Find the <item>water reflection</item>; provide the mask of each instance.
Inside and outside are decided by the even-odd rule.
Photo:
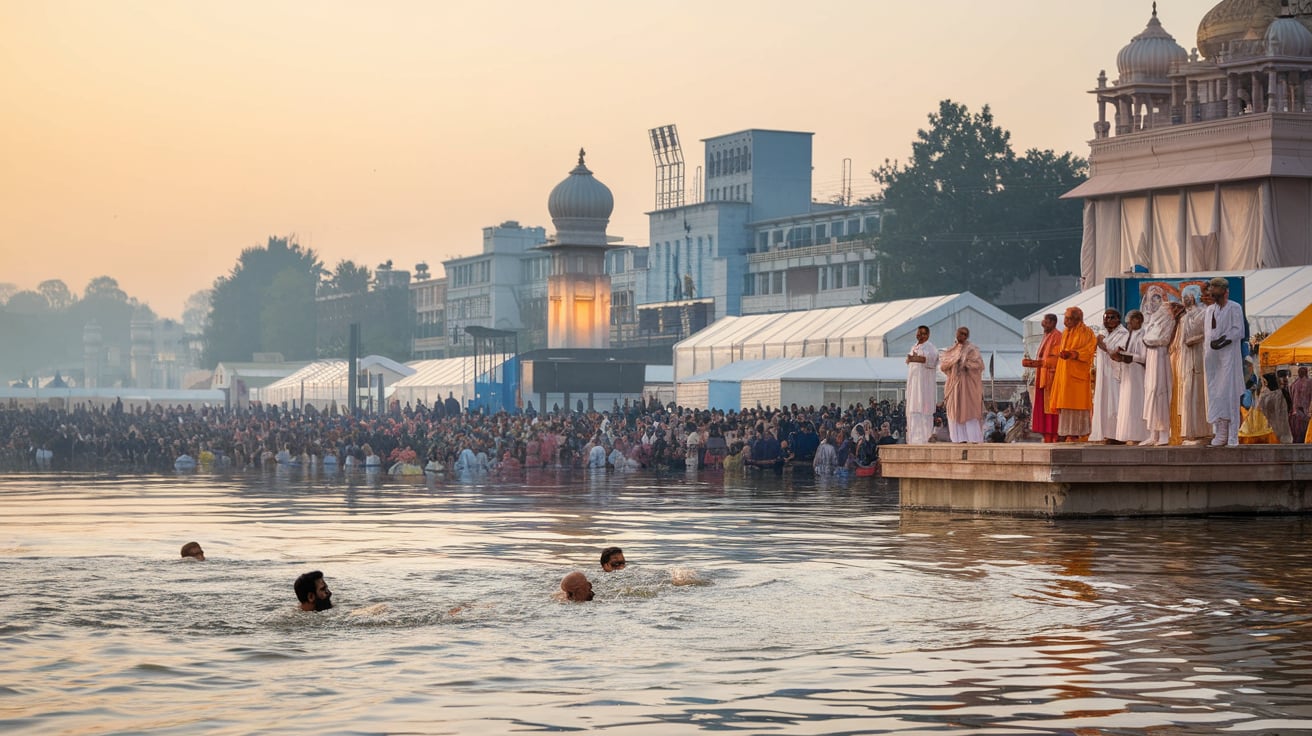
[[[268,475],[159,477],[15,476],[0,480],[0,728],[7,732],[285,732],[293,728],[440,733],[502,733],[509,730],[872,732],[1062,733],[1256,731],[1281,733],[1309,729],[1309,520],[1302,518],[1042,521],[898,513],[896,488],[882,482],[682,475],[532,473],[513,480],[432,477],[409,483],[351,473],[309,475],[294,472]],[[338,608],[318,615],[296,612],[290,582],[308,568],[325,571]],[[592,604],[564,605],[550,599],[563,573],[585,570],[598,596]],[[631,565],[621,572],[601,573],[596,554],[609,543],[622,546]],[[174,560],[181,540],[201,540],[208,562]]]

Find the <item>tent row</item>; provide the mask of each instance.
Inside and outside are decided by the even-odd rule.
[[[367,409],[377,404],[380,379],[383,402],[397,400],[401,405],[423,403],[429,406],[452,395],[466,405],[475,395],[475,380],[478,370],[486,371],[501,365],[508,356],[467,356],[443,359],[422,360],[404,364],[377,355],[360,358],[359,371],[364,376],[359,382],[358,399]],[[344,407],[348,404],[349,366],[347,360],[323,360],[311,363],[266,387],[251,391],[251,399],[268,404],[295,406],[311,405],[325,410],[333,405]]]

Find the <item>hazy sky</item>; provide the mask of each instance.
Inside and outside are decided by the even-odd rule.
[[[512,219],[553,230],[545,205],[549,190],[573,168],[579,146],[587,148],[589,168],[614,191],[616,206],[608,232],[645,245],[655,177],[646,129],[678,124],[691,183],[704,138],[751,127],[811,131],[814,135],[814,196],[823,200],[841,191],[843,159],[851,158],[855,196],[875,191],[868,172],[887,158],[906,158],[917,130],[944,97],[978,108],[988,103],[1018,149],[1049,148],[1086,155],[1097,107],[1089,94],[1100,68],[1114,78],[1116,52],[1143,29],[1151,13],[1151,1],[952,0],[744,1],[375,2],[230,2],[0,0],[0,281],[31,289],[47,278],[62,278],[78,295],[95,276],[108,275],[163,316],[180,317],[185,298],[230,270],[242,248],[264,244],[269,235],[294,234],[330,267],[345,257],[371,267],[389,259],[406,268],[423,259],[440,276],[442,259],[479,251],[482,227]],[[1185,50],[1194,47],[1198,22],[1215,0],[1159,0],[1159,18]]]

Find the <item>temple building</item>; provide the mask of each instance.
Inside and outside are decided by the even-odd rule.
[[[1063,196],[1085,199],[1080,283],[1085,290],[1128,272],[1166,273],[1251,270],[1312,264],[1312,2],[1288,0],[1223,0],[1205,15],[1198,28],[1196,48],[1187,52],[1166,30],[1154,6],[1146,27],[1117,54],[1117,78],[1100,73],[1094,90],[1099,112],[1091,147],[1089,180]]]
[[[611,247],[606,235],[606,227],[614,207],[614,198],[609,188],[595,178],[584,162],[585,152],[580,148],[577,166],[551,192],[548,199],[548,209],[556,230],[556,239],[538,247],[550,253],[547,295],[547,343],[549,349],[604,349],[610,347],[610,278],[605,269],[605,254]]]

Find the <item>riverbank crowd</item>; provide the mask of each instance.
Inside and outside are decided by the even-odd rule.
[[[181,457],[200,465],[242,470],[276,464],[310,466],[423,470],[514,470],[528,468],[721,468],[760,468],[778,471],[789,465],[810,465],[823,473],[875,464],[879,445],[902,441],[907,426],[902,403],[871,400],[847,406],[757,408],[734,412],[695,410],[655,402],[615,403],[609,411],[537,412],[482,414],[435,406],[392,406],[388,413],[351,415],[267,406],[239,410],[202,406],[125,409],[120,403],[98,408],[0,408],[0,470],[13,471],[25,469],[151,471],[172,470]]]

